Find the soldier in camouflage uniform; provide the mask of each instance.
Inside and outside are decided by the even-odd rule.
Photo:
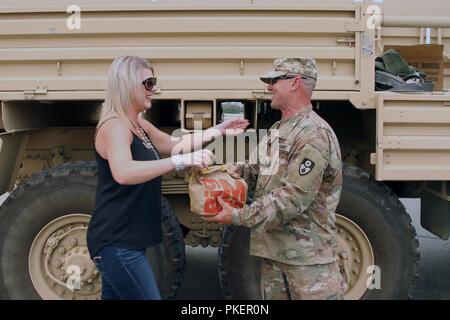
[[[252,179],[256,179],[256,186],[253,203],[241,209],[235,209],[219,199],[223,209],[218,215],[207,220],[211,221],[251,227],[250,254],[263,258],[261,273],[261,286],[263,298],[268,299],[341,299],[346,286],[340,272],[336,257],[337,247],[335,220],[335,211],[340,198],[342,186],[342,165],[339,144],[332,127],[312,110],[311,97],[317,77],[317,69],[315,60],[307,58],[284,58],[275,60],[273,69],[261,78],[272,95],[271,107],[282,111],[282,119],[274,124],[252,154],[248,163],[228,165],[228,171],[233,175],[240,175],[248,181],[250,187]]]

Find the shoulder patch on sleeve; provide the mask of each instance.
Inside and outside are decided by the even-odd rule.
[[[315,165],[314,161],[313,161],[308,158],[304,158],[299,167],[299,172],[300,176],[304,176],[310,173],[312,169],[313,169]]]
[[[318,189],[322,180],[322,176],[327,167],[328,161],[318,149],[310,144],[305,144],[300,150],[296,151],[291,159],[284,177],[289,183],[294,184],[304,191],[307,192]]]

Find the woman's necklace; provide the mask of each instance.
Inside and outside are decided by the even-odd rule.
[[[138,125],[137,126],[133,124],[134,127],[145,148],[148,149],[152,150],[158,159],[159,159],[159,157],[158,153],[142,127]]]

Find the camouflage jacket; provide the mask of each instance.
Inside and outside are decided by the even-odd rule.
[[[248,182],[257,177],[254,201],[242,209],[235,209],[233,213],[233,224],[251,227],[250,254],[293,265],[302,265],[325,264],[335,261],[337,247],[335,221],[335,211],[339,201],[342,187],[342,164],[339,143],[331,127],[311,109],[310,105],[305,109],[291,117],[275,123],[262,140],[245,165],[241,165],[242,175]]]

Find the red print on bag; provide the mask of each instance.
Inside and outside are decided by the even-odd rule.
[[[204,195],[205,199],[204,204],[204,214],[218,214],[222,209],[216,198],[220,197],[226,202],[235,208],[243,208],[246,199],[245,190],[245,184],[238,180],[234,180],[234,186],[227,181],[223,179],[216,179],[200,178],[199,181],[203,184],[204,188]]]

